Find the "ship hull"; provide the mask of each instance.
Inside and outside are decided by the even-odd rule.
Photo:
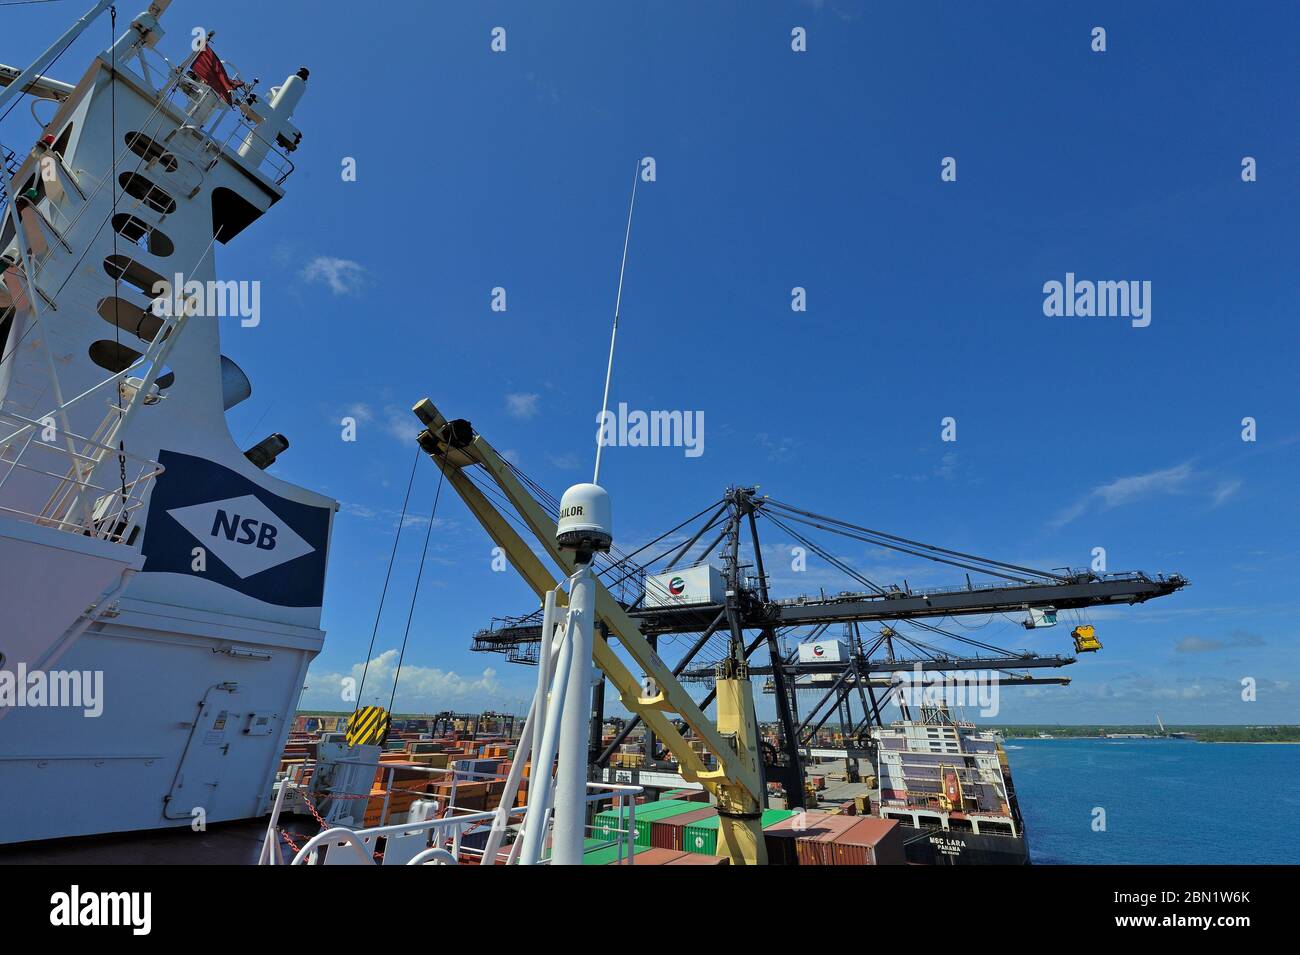
[[[906,856],[909,864],[930,865],[1028,865],[1030,861],[1027,843],[1023,837],[958,831],[927,827],[915,827],[903,825]]]

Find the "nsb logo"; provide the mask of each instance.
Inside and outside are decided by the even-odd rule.
[[[247,578],[312,552],[313,548],[260,500],[251,494],[240,497],[173,509],[166,512],[233,572],[241,578]]]
[[[274,549],[278,532],[277,525],[267,522],[260,522],[255,518],[243,518],[237,513],[230,513],[218,507],[211,532],[213,538],[224,532],[227,539],[242,544],[254,543],[258,548],[267,550]]]

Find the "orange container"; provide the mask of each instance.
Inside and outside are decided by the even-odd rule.
[[[859,818],[840,815],[827,815],[800,834],[796,841],[796,853],[799,865],[836,865],[832,842],[860,822]]]
[[[830,842],[835,865],[904,865],[906,861],[903,837],[897,820],[888,820],[872,817],[859,817],[859,822]]]

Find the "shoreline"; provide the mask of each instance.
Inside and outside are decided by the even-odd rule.
[[[1213,745],[1229,744],[1234,745],[1300,745],[1300,740],[1232,740],[1168,739],[1161,737],[1154,737],[1132,738],[1127,739],[1091,736],[1072,736],[1032,737],[1015,736],[1002,738],[1006,740],[1027,741],[1085,740],[1102,741],[1160,741],[1201,743]]]

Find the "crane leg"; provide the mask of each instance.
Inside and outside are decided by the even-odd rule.
[[[719,851],[728,857],[732,865],[766,865],[767,857],[761,823],[761,804],[746,788],[739,786],[719,787],[717,794],[719,814]],[[720,733],[734,740],[736,749],[741,761],[757,770],[759,762],[757,727],[751,684],[747,678],[729,678],[716,681],[717,726]]]

